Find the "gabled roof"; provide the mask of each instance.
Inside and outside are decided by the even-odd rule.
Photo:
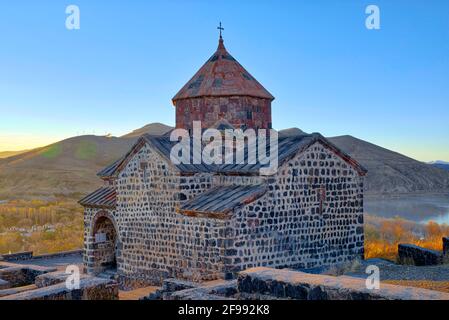
[[[110,208],[114,208],[116,205],[116,192],[114,187],[101,187],[92,193],[88,195],[79,201],[80,205],[87,207]]]
[[[318,133],[313,133],[294,136],[289,136],[279,137],[278,142],[278,165],[280,166],[298,153],[303,151],[316,142],[320,142],[324,146],[341,158],[356,170],[361,175],[365,175],[367,170],[358,163],[357,161],[341,150]],[[126,164],[133,154],[137,153],[143,145],[148,144],[152,146],[155,150],[171,164],[170,155],[171,149],[178,142],[170,140],[170,136],[155,136],[145,135],[140,138],[129,152],[121,159],[103,170],[98,174],[107,173],[107,176],[101,176],[102,178],[115,177]],[[258,162],[255,164],[248,163],[248,155],[245,151],[245,160],[243,164],[231,164],[209,165],[203,163],[197,164],[184,164],[172,165],[182,173],[188,174],[201,173],[212,173],[232,175],[258,175],[262,165]],[[193,147],[190,147],[191,152],[190,159],[193,159]],[[249,150],[258,150],[254,146]]]
[[[115,161],[110,165],[106,167],[96,174],[100,177],[107,177],[112,176],[114,172],[117,168],[124,158],[124,157],[121,158]]]
[[[197,196],[191,200],[183,204],[177,211],[182,214],[190,216],[221,218],[226,218],[232,210],[238,207],[252,202],[264,195],[267,190],[265,185],[231,185],[229,186],[219,186]]]
[[[222,39],[220,39],[218,49],[211,57],[173,98],[173,102],[175,105],[177,100],[198,97],[225,96],[248,96],[268,99],[273,100],[274,98],[266,89],[227,52]]]

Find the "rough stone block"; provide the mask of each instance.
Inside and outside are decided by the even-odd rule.
[[[366,287],[365,279],[345,276],[338,277],[323,275],[311,274],[283,269],[284,270],[280,270],[269,268],[260,267],[246,270],[240,273],[238,279],[238,289],[242,298],[253,299],[272,298],[288,299],[311,300],[449,300],[449,293],[409,287],[399,286],[381,283],[380,289],[373,289],[371,290]]]
[[[10,264],[12,265],[5,268],[0,269],[0,278],[6,281],[8,281],[11,287],[17,287],[29,285],[34,283],[36,277],[43,274],[56,271],[56,268],[45,267],[32,265],[20,265]]]
[[[443,246],[443,255],[449,255],[449,237],[444,237],[442,238]]]
[[[6,254],[2,255],[4,261],[12,261],[29,260],[33,258],[33,252],[31,251],[27,251],[25,252],[21,252],[9,254]]]
[[[41,288],[3,297],[0,300],[118,300],[118,284],[111,280],[93,277],[86,278],[80,280],[80,288],[71,290],[66,287],[65,283],[63,283]]]
[[[49,272],[51,273],[47,273],[37,276],[35,279],[35,285],[39,288],[45,287],[61,283],[65,283],[66,279],[70,275],[64,272]],[[80,279],[87,278],[88,276],[84,274],[80,274]]]
[[[149,296],[143,298],[142,300],[171,300],[171,295],[175,292],[198,287],[201,284],[188,281],[173,278],[169,278],[164,280],[161,288],[155,292],[150,294]]]
[[[221,281],[197,287],[195,288],[176,291],[166,298],[169,300],[232,300],[237,299],[233,296],[237,293],[237,280],[233,280],[231,281]]]
[[[399,262],[402,264],[410,264],[418,266],[437,265],[443,263],[443,256],[441,252],[420,247],[415,245],[407,244],[398,244],[398,250]]]
[[[166,292],[173,292],[188,289],[195,288],[199,286],[200,284],[188,281],[181,280],[177,279],[171,278],[163,281],[162,289]]]
[[[0,290],[2,290],[10,288],[11,286],[9,282],[2,279],[0,279]]]

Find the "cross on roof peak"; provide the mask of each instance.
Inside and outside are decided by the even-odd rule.
[[[220,39],[222,39],[222,31],[225,29],[222,27],[222,23],[220,22],[218,27],[217,28],[219,31]]]

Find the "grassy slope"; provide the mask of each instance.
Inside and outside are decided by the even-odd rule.
[[[101,180],[95,175],[100,169],[116,160],[121,155],[126,153],[135,140],[134,138],[113,138],[94,136],[80,136],[73,138],[67,139],[43,148],[36,149],[25,153],[4,159],[0,159],[0,199],[44,197],[50,197],[57,195],[72,196],[76,197],[92,190],[101,185]]]

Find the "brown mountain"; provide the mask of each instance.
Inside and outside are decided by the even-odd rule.
[[[148,133],[155,135],[162,135],[167,133],[171,127],[158,123],[154,123],[143,127],[121,137],[80,136],[64,140],[46,147],[39,148],[0,160],[0,199],[47,197],[52,197],[60,195],[76,198],[93,190],[101,185],[101,180],[95,175],[99,170],[111,163],[125,154],[141,134]],[[350,136],[330,137],[332,142],[359,161],[359,162],[369,170],[366,181],[367,194],[421,192],[437,192],[449,190],[449,172],[415,160],[400,154]],[[304,134],[301,130],[296,127],[280,131],[280,135],[287,135]]]
[[[135,130],[121,137],[122,138],[137,138],[144,134],[159,135],[163,135],[173,129],[174,128],[161,123],[153,123],[146,125],[143,127]]]
[[[294,136],[296,135],[307,134],[300,129],[298,128],[287,128],[289,129],[285,129],[281,130],[278,132],[280,137],[285,136],[285,137],[290,136]]]
[[[441,192],[449,190],[449,172],[431,165],[413,159],[393,151],[383,148],[371,143],[347,135],[329,138],[329,140],[358,161],[368,170],[365,186],[366,191],[370,194],[378,194],[383,193],[388,194],[434,192]]]
[[[67,196],[75,198],[83,195],[101,185],[101,180],[95,175],[99,170],[116,160],[128,151],[131,146],[137,139],[141,132],[149,132],[153,134],[165,134],[170,127],[156,123],[147,125],[122,137],[111,137],[87,135],[70,138],[45,147],[39,148],[6,158],[0,160],[0,199],[45,197],[62,196]]]
[[[80,136],[61,141],[46,147],[35,149],[28,152],[4,159],[0,159],[0,199],[20,198],[24,197],[29,198],[45,196],[62,195],[67,196],[81,194],[98,186],[100,181],[94,174],[101,168],[116,159],[118,155],[126,152],[132,142],[130,139],[113,138],[94,136]]]

